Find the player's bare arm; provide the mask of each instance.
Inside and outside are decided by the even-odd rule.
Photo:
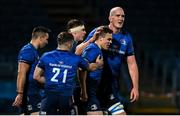
[[[87,75],[87,71],[83,70],[79,70],[79,81],[81,89],[81,99],[80,97],[81,101],[85,102],[86,100],[87,102],[88,96],[87,95],[86,82]]]
[[[98,33],[99,34],[102,29],[103,28],[97,28],[96,32],[94,33],[93,37],[91,37],[88,41],[84,42],[83,42],[76,47],[76,49],[75,54],[80,55],[81,55],[84,49],[85,48],[91,43],[95,41],[97,38]]]
[[[139,76],[137,64],[135,58],[135,57],[133,54],[132,56],[128,56],[127,60],[129,71],[131,78],[133,86],[133,87],[130,94],[130,98],[131,102],[137,101],[139,98]]]
[[[32,77],[40,83],[43,84],[45,83],[45,77],[43,76],[44,70],[43,69],[36,66],[34,73],[34,77]]]
[[[17,95],[13,104],[11,105],[15,106],[20,107],[20,106],[22,103],[23,94],[24,90],[24,87],[26,79],[26,75],[29,70],[30,66],[29,64],[21,62],[20,61],[18,65],[18,69],[17,84]]]

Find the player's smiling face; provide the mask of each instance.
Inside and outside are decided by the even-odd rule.
[[[112,25],[116,28],[122,28],[123,24],[124,24],[125,16],[123,9],[118,9],[114,11],[113,15],[109,17],[110,23],[112,23]]]

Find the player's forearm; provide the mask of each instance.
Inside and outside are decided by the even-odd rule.
[[[40,83],[43,84],[45,83],[45,77],[43,76],[44,70],[41,68],[37,66],[36,67],[34,73],[34,77],[33,78]]]
[[[93,71],[103,67],[104,61],[103,63],[103,58],[100,57],[100,55],[96,58],[96,62],[94,63],[90,63],[89,66],[89,71]]]
[[[21,72],[18,72],[17,83],[17,92],[21,94],[24,92],[24,87],[26,79],[26,75]]]
[[[94,37],[91,37],[88,41],[84,42],[83,42],[76,47],[75,55],[76,54],[77,55],[81,55],[85,47],[86,48],[90,43],[94,42],[95,38],[94,40]]]
[[[101,67],[102,67],[102,65],[98,63],[90,63],[89,65],[89,69],[87,70],[92,71],[94,71]]]
[[[130,75],[132,80],[133,86],[133,88],[139,89],[139,76],[138,69],[136,64],[132,64],[129,68]]]
[[[128,65],[129,71],[131,78],[133,86],[133,88],[139,89],[139,74],[137,64],[134,56],[131,56],[128,61]]]
[[[83,43],[82,43],[77,46],[76,49],[75,54],[77,55],[81,55],[83,51],[83,49],[87,47],[90,43],[88,41]]]
[[[79,74],[79,80],[80,86],[82,90],[82,92],[86,93],[86,80],[87,72],[85,71],[79,71],[80,76]]]

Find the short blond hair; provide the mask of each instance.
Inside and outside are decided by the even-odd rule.
[[[116,10],[120,10],[119,9],[124,11],[122,7],[118,6],[119,7],[114,7],[110,10],[109,15],[109,16],[113,16],[114,15]]]

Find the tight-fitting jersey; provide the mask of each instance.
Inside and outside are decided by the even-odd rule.
[[[119,84],[120,70],[123,59],[127,57],[128,56],[134,55],[134,50],[133,46],[132,39],[129,33],[125,32],[121,32],[117,34],[112,34],[112,43],[109,48],[108,50],[104,50],[102,51],[103,53],[104,66],[100,84],[98,93],[100,97],[100,101],[103,105],[108,106],[110,106],[114,104],[115,103],[122,102],[122,103],[126,102],[120,94],[120,86]],[[92,30],[86,39],[86,41],[90,39],[93,35],[95,33],[96,29]],[[109,103],[105,102],[110,100],[110,101],[114,101],[111,104],[107,105]]]
[[[99,84],[101,77],[102,72],[102,68],[99,68],[94,71],[91,71],[87,73],[87,82],[86,80],[87,89],[88,99],[86,105],[86,111],[99,111],[100,109],[100,105],[99,101],[96,96],[96,94]],[[96,43],[92,43],[90,44],[83,50],[82,57],[89,61],[91,63],[95,63],[98,56],[102,57],[102,52],[101,50]]]
[[[93,43],[92,43],[84,49],[82,55],[82,57],[89,61],[89,63],[95,63],[98,56],[100,55],[102,58],[102,52],[100,48],[99,48],[97,44]],[[88,72],[88,78],[90,78],[95,80],[99,80],[101,76],[102,70],[103,69],[98,68],[98,69],[94,71]]]
[[[48,92],[57,92],[61,94],[59,95],[71,96],[75,87],[76,81],[76,75],[78,67],[80,67],[83,69],[87,69],[88,65],[87,60],[86,62],[83,58],[72,53],[67,51],[57,50],[53,50],[53,51],[45,53],[40,59],[38,64],[37,66],[43,69],[46,82],[45,83],[45,91]]]
[[[39,91],[40,87],[38,83],[33,78],[33,76],[36,64],[37,64],[39,57],[39,55],[37,51],[31,43],[29,43],[23,47],[20,51],[18,57],[18,62],[22,62],[26,63],[30,65],[30,69],[29,72],[28,72],[26,77],[27,77],[25,85],[25,89],[24,89],[26,92],[28,88],[28,93],[26,94],[30,95],[35,94],[39,94]]]
[[[105,51],[104,49],[103,54],[103,56],[107,62],[111,70],[112,74],[112,75],[119,76],[120,69],[122,62],[123,58],[126,56],[134,55],[134,50],[133,46],[132,39],[129,33],[123,33],[121,32],[117,34],[112,34],[113,39],[112,40],[112,44],[111,44],[109,49]],[[92,30],[88,36],[85,41],[89,40],[93,35],[95,33],[96,29]]]

